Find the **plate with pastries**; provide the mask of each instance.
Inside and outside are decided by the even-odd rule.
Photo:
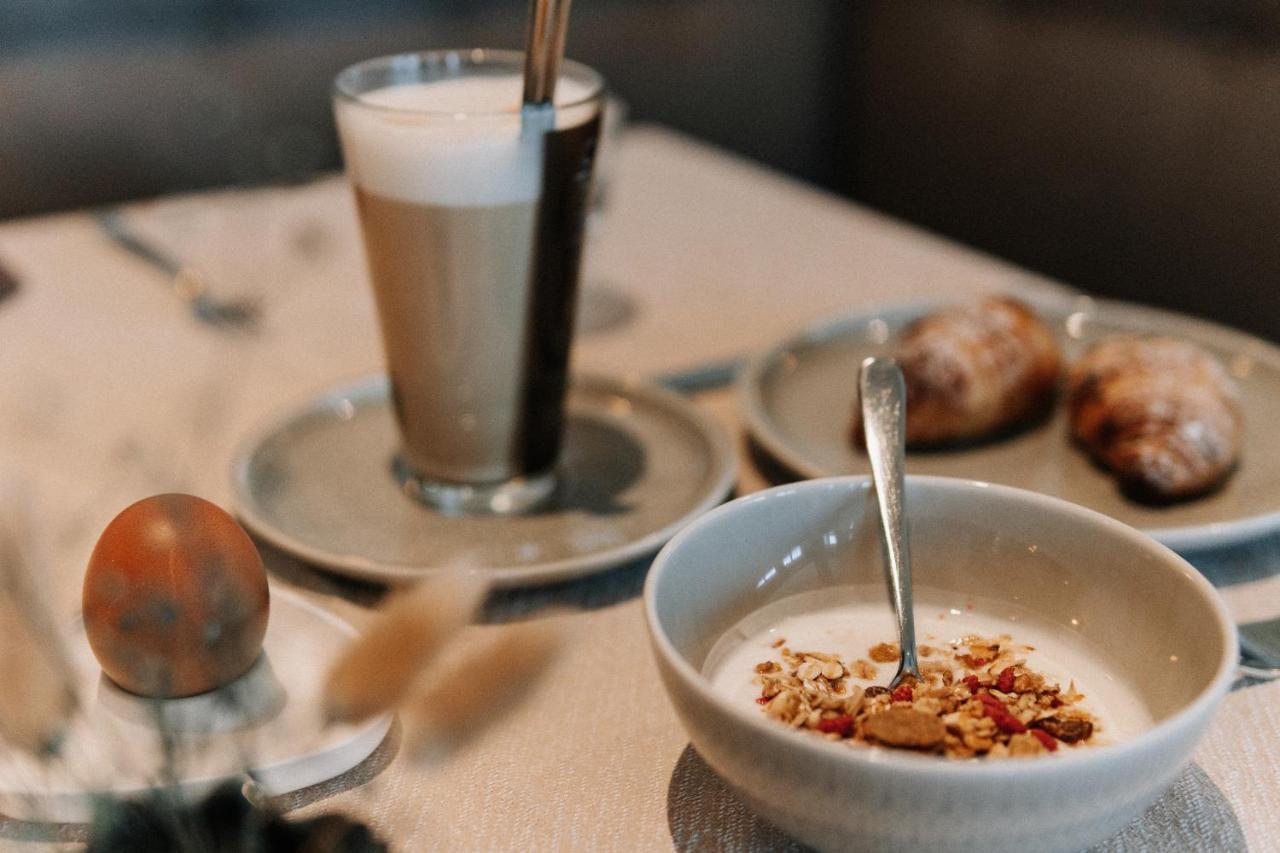
[[[1165,310],[1089,298],[1027,299],[998,295],[885,308],[818,324],[756,356],[740,375],[737,392],[747,427],[759,449],[804,478],[869,472],[856,401],[859,365],[869,355],[891,355],[901,363],[906,381],[908,465],[913,474],[948,476],[1006,484],[1056,496],[1099,511],[1142,530],[1184,554],[1242,543],[1280,530],[1280,445],[1271,438],[1280,425],[1280,348],[1246,333]]]

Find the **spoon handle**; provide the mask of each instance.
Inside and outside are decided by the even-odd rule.
[[[94,218],[101,231],[114,243],[137,257],[148,262],[169,276],[177,276],[183,269],[182,265],[171,256],[138,237],[125,223],[119,211],[112,208],[106,208],[95,212]]]
[[[909,547],[904,512],[905,385],[901,369],[893,359],[871,357],[862,362],[860,377],[860,398],[866,441],[883,529],[891,585],[890,590],[898,628],[901,663],[893,684],[897,685],[905,672],[919,677],[913,614]]]

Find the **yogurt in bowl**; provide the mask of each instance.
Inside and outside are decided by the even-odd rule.
[[[974,675],[975,690],[956,689],[961,704],[980,691],[1034,727],[1038,719],[1018,707],[1018,691],[1002,692],[996,682],[1006,663],[1080,696],[1078,703],[1099,725],[1089,743],[1059,741],[1039,755],[1028,737],[1018,738],[1026,759],[994,760],[998,750],[942,757],[950,748],[906,749],[859,737],[858,728],[817,731],[767,713],[758,665],[772,661],[786,671],[782,653],[818,652],[841,660],[842,670],[832,684],[847,692],[889,683],[897,662],[879,662],[874,673],[854,664],[897,636],[883,579],[874,495],[866,478],[844,477],[783,486],[729,503],[686,527],[657,557],[646,584],[646,611],[654,653],[669,695],[699,754],[761,815],[804,842],[829,850],[1077,850],[1110,836],[1143,811],[1176,779],[1233,676],[1236,652],[1234,627],[1211,586],[1183,560],[1142,534],[1092,511],[1033,493],[961,480],[906,478],[919,641],[954,663],[966,639],[1004,637],[1019,650],[999,668],[956,666],[953,681]]]
[[[1085,748],[1121,742],[1153,726],[1153,719],[1137,689],[1114,674],[1103,652],[1077,636],[1065,636],[1030,613],[1012,612],[1008,604],[975,596],[961,609],[931,603],[927,589],[915,598],[923,680],[896,693],[883,690],[898,666],[893,613],[877,599],[878,588],[835,587],[785,598],[751,614],[721,637],[708,655],[703,671],[715,690],[741,708],[756,704],[770,718],[854,745],[875,744],[853,726],[886,707],[915,708],[927,724],[935,717],[948,725],[936,726],[943,739],[881,744],[963,758],[1026,756],[1069,752],[1061,746]],[[824,664],[834,680],[813,671]],[[806,696],[845,701],[806,701]]]

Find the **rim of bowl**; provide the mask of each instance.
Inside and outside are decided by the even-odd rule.
[[[779,739],[821,757],[845,756],[844,760],[892,767],[896,772],[983,776],[993,772],[983,760],[950,760],[880,747],[860,751],[782,727],[760,715],[727,701],[711,687],[709,681],[678,652],[664,633],[656,611],[655,590],[668,565],[671,554],[706,525],[748,503],[775,500],[789,492],[850,486],[865,490],[870,489],[870,476],[849,475],[814,479],[778,486],[733,500],[701,516],[672,538],[656,557],[647,576],[644,591],[645,617],[653,645],[681,679],[705,700],[764,737]],[[1183,558],[1148,535],[1099,512],[1058,498],[1014,487],[967,479],[909,474],[906,479],[930,487],[962,493],[975,488],[995,492],[1019,501],[1046,504],[1050,509],[1105,527],[1143,550],[1156,552],[1192,584],[1216,619],[1223,639],[1223,654],[1213,678],[1191,701],[1152,727],[1123,742],[1038,761],[999,762],[1000,772],[1027,776],[1055,772],[1054,768],[1097,760],[1098,756],[1118,759],[1158,741],[1219,701],[1233,681],[1239,651],[1235,625],[1213,585]]]

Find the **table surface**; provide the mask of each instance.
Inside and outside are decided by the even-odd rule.
[[[334,383],[380,369],[380,351],[349,192],[336,175],[301,187],[201,194],[157,200],[125,210],[137,229],[201,269],[217,289],[258,295],[266,312],[261,335],[232,335],[199,326],[169,291],[163,275],[104,241],[88,213],[79,212],[0,224],[0,260],[23,282],[19,293],[0,304],[0,471],[23,484],[40,522],[40,555],[54,608],[74,612],[82,567],[99,531],[121,507],[148,493],[186,490],[229,505],[228,462],[238,442],[268,417]],[[626,133],[616,152],[607,214],[589,245],[583,300],[623,310],[620,323],[581,335],[573,355],[578,369],[649,377],[752,352],[816,320],[880,304],[983,291],[1066,292],[1054,282],[812,189],[663,129],[641,126]],[[788,843],[743,808],[694,754],[666,699],[648,651],[639,595],[647,565],[643,562],[576,582],[499,594],[488,609],[491,621],[546,615],[563,622],[571,641],[525,704],[451,762],[416,765],[390,751],[341,783],[297,798],[303,815],[338,809],[369,821],[397,849],[775,849]],[[1179,783],[1194,812],[1212,800],[1217,818],[1193,813],[1188,832],[1204,834],[1200,820],[1226,820],[1240,845],[1266,851],[1280,838],[1280,787],[1273,757],[1280,749],[1280,683],[1232,692],[1195,758],[1199,770]],[[267,548],[265,557],[277,583],[293,586],[357,624],[366,621],[382,590],[336,578]],[[1244,571],[1223,586],[1230,605],[1245,618],[1280,615],[1280,584],[1268,571]],[[769,485],[747,449],[730,391],[716,388],[695,398],[736,437],[741,465],[739,494]],[[0,844],[28,851],[43,844],[12,840],[34,829],[0,821]],[[1133,834],[1110,849],[1165,849]]]

